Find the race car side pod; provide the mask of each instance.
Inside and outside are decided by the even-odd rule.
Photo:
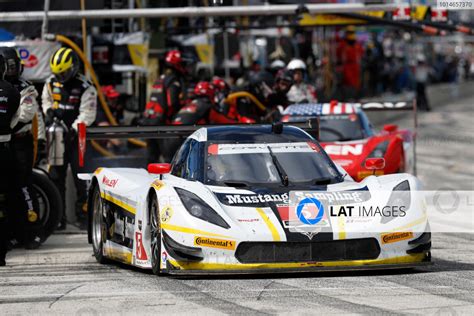
[[[162,126],[107,126],[87,127],[82,123],[78,123],[78,141],[79,165],[83,168],[87,140],[105,140],[113,138],[130,138],[153,139],[159,139],[180,138],[188,136],[200,128],[204,128],[224,126],[232,126],[232,125],[184,125]],[[319,139],[319,118],[314,118],[305,122],[295,123],[276,123],[272,125],[268,124],[232,124],[235,126],[263,126],[271,127],[274,133],[280,133],[283,125],[293,126],[298,127],[314,135]]]
[[[365,20],[365,21],[377,24],[390,25],[398,27],[415,31],[420,31],[427,34],[432,35],[445,35],[446,31],[438,29],[439,28],[427,25],[420,23],[415,23],[408,21],[396,21],[386,18],[381,18],[362,14],[352,13],[338,13],[337,15],[351,18]]]

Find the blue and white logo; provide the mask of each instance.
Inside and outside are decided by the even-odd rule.
[[[300,201],[296,209],[296,214],[299,220],[303,223],[309,225],[315,225],[321,221],[324,215],[324,207],[322,203],[318,199],[314,198],[309,198],[309,197]]]

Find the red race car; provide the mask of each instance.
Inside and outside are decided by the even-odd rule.
[[[410,110],[415,107],[409,102],[394,102],[346,103],[333,102],[329,103],[315,104],[297,104],[288,106],[283,113],[282,122],[301,122],[313,118],[318,117],[320,121],[319,141],[326,151],[334,161],[344,168],[351,177],[358,181],[375,173],[364,166],[367,158],[381,157],[385,159],[385,165],[383,169],[375,171],[376,175],[404,172],[415,173],[414,156],[414,139],[415,133],[409,130],[399,130],[397,125],[390,124],[384,125],[383,130],[379,132],[375,131],[364,111],[381,110]]]

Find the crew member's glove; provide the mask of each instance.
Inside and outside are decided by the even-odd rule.
[[[59,118],[57,119],[61,120],[64,114],[64,110],[62,109],[53,109],[51,108],[46,111],[45,122],[46,126],[48,126],[52,124],[54,120],[54,118]]]

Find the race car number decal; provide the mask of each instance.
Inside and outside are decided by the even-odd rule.
[[[324,146],[325,151],[330,155],[361,155],[363,151],[363,144],[359,144],[351,145],[345,144],[347,145],[328,145]]]
[[[413,233],[411,232],[394,232],[396,233],[392,233],[384,234],[381,236],[381,239],[383,244],[393,243],[408,239],[413,238]]]
[[[139,260],[148,260],[146,252],[143,246],[142,237],[142,233],[140,232],[136,232],[136,238],[135,238],[137,243],[136,248],[136,258]]]
[[[229,250],[235,250],[235,241],[224,240],[220,239],[216,239],[204,237],[195,236],[194,241],[194,245],[197,246],[208,247],[213,248],[217,248]]]

